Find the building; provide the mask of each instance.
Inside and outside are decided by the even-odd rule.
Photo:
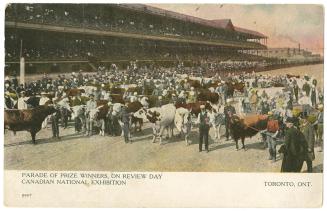
[[[297,48],[272,48],[261,50],[263,49],[251,50],[246,50],[241,52],[243,53],[260,56],[270,58],[278,59],[283,61],[292,62],[317,62],[322,61],[322,57],[318,54],[314,54],[311,52],[307,50],[301,49],[300,46]]]
[[[6,7],[5,18],[5,61],[8,69],[17,69],[20,56],[25,57],[27,72],[50,71],[69,71],[73,68],[86,68],[93,71],[99,62],[108,64],[113,63],[120,65],[126,64],[131,60],[158,62],[169,64],[173,64],[177,61],[182,61],[186,64],[192,62],[197,62],[204,58],[214,57],[220,60],[232,59],[239,56],[238,50],[259,50],[266,49],[267,37],[261,33],[234,26],[230,19],[218,20],[207,20],[140,4],[11,4]]]

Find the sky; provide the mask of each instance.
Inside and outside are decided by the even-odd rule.
[[[320,5],[284,5],[280,4],[268,5],[261,5],[255,4],[251,5],[229,4],[149,4],[152,6],[160,8],[210,20],[217,19],[231,19],[234,26],[236,26],[253,30],[260,32],[268,36],[268,47],[272,48],[283,47],[298,47],[299,42],[301,47],[302,48],[323,55],[324,37],[323,33],[324,29],[324,8]]]

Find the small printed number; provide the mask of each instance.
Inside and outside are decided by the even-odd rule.
[[[28,194],[21,194],[22,198],[31,198],[32,194],[30,193]]]

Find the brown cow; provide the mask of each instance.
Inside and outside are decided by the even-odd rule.
[[[96,124],[100,131],[100,135],[104,136],[105,132],[105,122],[109,109],[109,107],[107,103],[104,103],[104,99],[103,102],[97,102],[98,105],[97,108],[90,110],[89,115],[89,121],[86,126],[87,127],[87,131],[89,131],[92,133],[93,128],[93,124]]]
[[[187,79],[187,83],[191,86],[189,87],[194,87],[196,89],[201,88],[201,84],[200,81],[197,80]]]
[[[201,105],[205,105],[205,107],[207,110],[211,110],[212,109],[212,105],[211,107],[210,103],[202,101],[197,101],[199,102],[191,103],[184,104],[182,103],[176,103],[175,105],[176,109],[180,108],[181,107],[188,109],[193,114],[196,116],[198,116],[198,115],[201,111],[200,107]]]
[[[137,92],[138,95],[141,95],[142,93],[142,87],[130,87],[127,89],[127,93],[128,92],[132,93]]]
[[[134,113],[138,111],[142,108],[143,108],[143,106],[139,101],[135,101],[135,102],[128,103],[127,106],[127,112],[130,113]],[[137,122],[139,125],[139,131],[143,130],[142,129],[143,124],[143,120],[142,118],[138,118],[133,115],[131,117],[131,125],[132,125],[136,126],[134,128],[135,133],[137,130]]]
[[[197,99],[199,101],[206,101],[204,102],[208,101],[214,104],[217,104],[219,101],[219,94],[217,93],[213,93],[208,90],[203,90],[198,94]]]
[[[244,92],[245,83],[243,82],[236,82],[232,81],[234,82],[226,82],[228,90],[233,93],[234,93],[235,89],[236,90],[242,93]]]
[[[85,93],[85,90],[83,89],[73,88],[75,89],[69,89],[65,91],[67,96],[70,97],[80,95],[83,93]]]
[[[18,109],[6,110],[5,109],[4,118],[4,127],[15,132],[18,131],[29,131],[31,134],[32,140],[35,145],[36,143],[35,139],[36,133],[37,133],[41,130],[41,126],[46,117],[51,114],[56,112],[56,110],[53,106],[49,106],[43,105],[45,106],[40,106],[32,109],[16,110]]]
[[[238,151],[239,147],[238,144],[238,140],[241,139],[242,143],[242,147],[245,151],[245,148],[244,141],[246,137],[251,137],[257,134],[258,132],[267,128],[268,116],[266,115],[258,115],[254,114],[256,115],[250,115],[243,118],[240,117],[236,115],[234,115],[230,117],[231,121],[231,125],[230,127],[231,133],[236,144],[236,148]]]
[[[112,100],[112,103],[118,103],[125,104],[125,102],[123,98],[123,95],[117,94],[111,94],[110,96]]]
[[[119,95],[123,95],[125,91],[125,89],[123,88],[114,87],[112,88],[111,88],[110,92],[113,94]]]
[[[296,78],[300,78],[300,75],[298,75],[286,74],[287,78],[290,78],[288,79],[295,77]]]

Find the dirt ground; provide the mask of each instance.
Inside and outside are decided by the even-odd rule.
[[[166,140],[162,146],[157,143],[152,143],[152,132],[148,124],[145,124],[144,130],[134,135],[132,144],[125,144],[122,137],[112,137],[95,135],[91,137],[85,137],[80,134],[74,134],[73,124],[71,122],[67,129],[60,129],[61,140],[49,138],[53,135],[50,128],[41,130],[37,135],[37,145],[32,145],[29,133],[25,132],[19,132],[14,136],[11,131],[6,131],[4,135],[4,163],[5,169],[16,170],[74,170],[119,171],[166,171],[207,172],[280,172],[281,158],[279,154],[275,164],[268,160],[268,150],[264,149],[259,134],[251,138],[246,139],[246,151],[242,150],[236,151],[234,141],[225,141],[224,137],[217,142],[213,142],[213,130],[210,131],[210,153],[198,152],[198,129],[194,128],[191,136],[192,144],[187,146],[181,137],[176,136],[170,140]],[[288,73],[304,75],[305,73],[315,76],[322,85],[323,65],[313,65],[272,71],[269,73],[274,74]],[[318,152],[318,148],[315,148],[316,158],[313,163],[314,168],[314,172],[322,172],[323,166],[323,152]],[[306,171],[306,165],[304,164],[302,171]]]

